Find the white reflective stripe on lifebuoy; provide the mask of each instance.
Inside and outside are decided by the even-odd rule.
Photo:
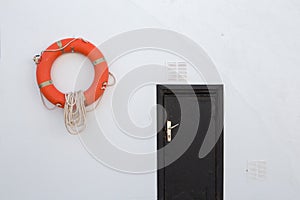
[[[98,59],[94,61],[93,62],[94,67],[95,66],[101,63],[106,61],[104,57]]]
[[[53,84],[53,81],[51,80],[47,80],[49,81],[41,82],[43,83],[39,84],[39,87],[40,89],[49,85]]]
[[[62,41],[60,40],[56,42],[59,48],[60,48],[64,47],[62,45]]]

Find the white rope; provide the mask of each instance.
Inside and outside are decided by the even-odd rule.
[[[72,43],[77,40],[81,40],[87,43],[88,42],[81,38],[75,38],[73,39],[67,43],[67,44],[62,47],[55,49],[47,49],[41,52],[41,56],[44,52],[54,52],[61,51],[65,49],[67,47]]]
[[[35,55],[33,59],[36,64],[39,64],[42,58],[43,53],[46,52],[56,52],[61,51],[65,49],[67,47],[72,43],[77,40],[81,40],[87,43],[87,41],[82,38],[74,38],[65,45],[62,47],[55,49],[47,49],[42,51],[40,55]]]
[[[86,127],[86,111],[85,102],[84,104],[85,99],[84,95],[82,91],[77,91],[79,92],[69,93],[64,96],[66,100],[64,108],[64,117],[66,129],[67,129],[69,133],[74,135],[78,134],[83,131]]]
[[[76,135],[82,132],[86,127],[86,113],[89,112],[94,111],[98,106],[99,105],[103,95],[99,97],[99,98],[92,106],[91,104],[92,109],[86,109],[85,102],[85,97],[83,92],[81,91],[77,91],[79,92],[69,93],[65,94],[65,98],[64,115],[65,126],[69,133],[73,135]],[[52,107],[47,106],[43,95],[40,91],[40,95],[44,106],[49,110],[53,110],[57,108],[58,107],[62,107],[61,103],[56,105]],[[111,73],[108,74],[113,78],[113,82],[108,84],[107,82],[104,89],[111,86],[112,86],[116,84],[116,80],[115,76]]]
[[[61,107],[62,105],[58,103],[59,104],[54,105],[53,107],[49,107],[46,103],[43,95],[40,90],[40,96],[43,104],[45,108],[49,110],[53,110],[57,108],[57,107]]]

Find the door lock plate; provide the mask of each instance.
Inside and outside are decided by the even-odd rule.
[[[166,132],[167,136],[166,134],[167,138],[167,142],[171,142],[172,138],[172,129],[180,125],[179,124],[179,123],[176,124],[172,126],[172,122],[168,120],[167,123],[167,128]]]

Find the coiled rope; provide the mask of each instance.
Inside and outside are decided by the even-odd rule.
[[[64,112],[64,119],[66,128],[70,134],[74,135],[78,134],[83,131],[86,127],[86,108],[84,103],[85,99],[84,93],[82,91],[78,91],[76,92],[68,93],[65,95],[66,103],[65,101]]]
[[[98,106],[102,98],[102,95],[92,106],[91,104],[92,109],[87,110],[85,104],[85,97],[83,92],[82,91],[78,91],[76,92],[72,92],[65,94],[65,98],[66,100],[64,108],[64,118],[65,126],[69,133],[73,135],[76,135],[82,132],[86,127],[86,113],[94,111]],[[50,108],[46,103],[43,95],[40,91],[40,94],[44,107],[49,110],[53,110],[61,106],[60,104],[56,104],[56,105]],[[111,73],[109,71],[109,75],[112,77],[113,81],[112,83],[107,83],[107,87],[113,86],[116,84],[116,80],[115,76]]]
[[[76,135],[82,132],[86,127],[86,113],[89,112],[94,111],[98,106],[102,98],[102,96],[99,98],[95,104],[92,109],[88,110],[86,109],[85,102],[85,97],[83,92],[81,91],[76,91],[78,92],[73,92],[65,94],[65,98],[66,100],[64,108],[64,120],[66,128],[70,134],[75,135]],[[113,86],[116,82],[115,76],[110,73],[109,74],[113,79],[113,83],[111,84],[107,84],[108,87]]]

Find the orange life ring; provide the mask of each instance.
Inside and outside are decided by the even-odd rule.
[[[39,86],[41,93],[53,104],[63,108],[65,104],[65,94],[59,91],[53,84],[51,77],[51,70],[53,62],[60,56],[65,53],[71,53],[75,52],[87,56],[94,66],[94,78],[93,82],[89,88],[84,92],[86,106],[90,105],[96,101],[103,93],[106,87],[109,75],[108,66],[103,55],[99,49],[95,46],[89,42],[80,38],[67,38],[54,43],[51,45],[44,51],[42,53],[38,59],[36,73],[37,82]]]

